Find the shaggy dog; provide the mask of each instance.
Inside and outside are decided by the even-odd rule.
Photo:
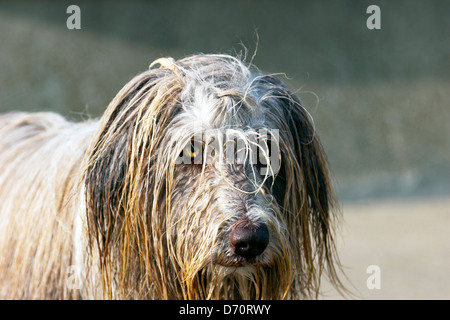
[[[99,121],[72,123],[53,113],[16,113],[0,115],[0,297],[18,299],[68,299],[72,298],[115,299],[276,299],[317,297],[323,270],[338,287],[336,251],[333,236],[337,216],[328,174],[326,157],[310,117],[298,98],[275,76],[252,71],[237,58],[226,55],[195,55],[178,61],[168,58],[159,59],[124,86],[112,101]]]

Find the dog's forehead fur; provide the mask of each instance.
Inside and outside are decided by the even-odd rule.
[[[263,97],[260,80],[260,76],[256,76],[239,60],[230,56],[218,55],[210,55],[208,56],[195,56],[181,60],[177,63],[170,60],[166,61],[159,59],[158,63],[165,63],[160,67],[175,69],[175,76],[181,80],[182,90],[179,99],[183,112],[179,115],[184,123],[199,126],[206,130],[212,128],[239,127],[261,125],[264,121],[264,113],[260,102]]]

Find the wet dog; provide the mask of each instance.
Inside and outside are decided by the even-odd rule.
[[[15,114],[0,115],[0,297],[6,298],[46,299],[50,298],[165,299],[276,299],[317,297],[321,276],[325,270],[332,282],[339,284],[336,272],[337,260],[333,236],[337,216],[325,155],[310,116],[297,97],[275,76],[252,70],[237,58],[226,55],[195,55],[176,61],[167,57],[155,61],[148,70],[138,75],[121,89],[98,121],[72,123],[53,113]]]

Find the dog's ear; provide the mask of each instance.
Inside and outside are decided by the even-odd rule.
[[[131,141],[133,134],[134,123],[133,118],[134,108],[130,108],[130,102],[135,100],[146,83],[145,81],[136,82],[136,86],[127,86],[121,90],[110,104],[103,117],[99,128],[92,142],[85,172],[85,185],[88,226],[91,230],[90,234],[95,234],[100,248],[104,251],[111,239],[116,226],[117,218],[123,210],[119,204],[124,191],[126,175],[130,164]]]
[[[333,279],[335,275],[333,264],[335,257],[333,237],[333,225],[335,218],[333,211],[334,205],[334,197],[329,177],[328,162],[310,114],[306,110],[297,96],[288,90],[281,81],[273,76],[264,76],[259,78],[253,87],[261,92],[261,104],[266,118],[270,117],[266,123],[275,124],[273,129],[279,129],[280,170],[272,183],[273,193],[278,202],[284,210],[283,216],[287,224],[292,248],[297,248],[301,251],[294,254],[299,272],[303,272],[300,287],[304,288],[306,294],[314,292],[318,285],[324,262],[328,265],[328,269]]]
[[[154,185],[159,186],[158,192],[164,192],[164,177],[158,177],[155,172],[159,168],[152,163],[156,161],[159,147],[165,129],[177,111],[175,96],[181,91],[181,87],[170,83],[165,83],[160,79],[172,79],[167,75],[170,71],[158,69],[151,69],[137,76],[128,83],[116,96],[110,104],[102,118],[100,125],[93,139],[85,167],[85,173],[84,178],[88,227],[92,238],[90,244],[97,244],[101,257],[108,257],[112,241],[116,248],[119,243],[124,243],[131,248],[135,242],[142,239],[121,239],[136,234],[136,228],[143,230],[150,222],[144,219],[151,219],[152,208],[158,200],[155,196]],[[158,86],[174,87],[173,91],[163,90]]]
[[[111,278],[113,271],[122,282],[115,284],[117,292],[130,292],[136,289],[133,285],[140,276],[148,278],[144,282],[153,283],[154,287],[150,292],[158,292],[158,296],[164,296],[168,285],[165,280],[166,270],[157,265],[158,259],[150,259],[153,252],[166,252],[163,240],[166,220],[165,215],[160,213],[170,207],[166,187],[170,182],[173,165],[167,153],[172,152],[174,148],[168,148],[167,128],[181,110],[180,95],[184,87],[184,82],[176,71],[167,67],[148,70],[138,75],[123,87],[109,105],[103,116],[91,143],[84,167],[83,181],[85,188],[87,223],[89,238],[89,248],[98,252],[105,295],[112,295]]]
[[[330,207],[333,197],[329,177],[328,162],[320,140],[318,136],[311,117],[296,96],[290,95],[290,100],[285,100],[287,103],[285,110],[286,117],[291,136],[294,138],[294,153],[301,169],[302,180],[297,180],[297,182],[303,184],[302,188],[306,191],[310,212],[320,225],[324,232],[328,229],[326,225],[330,214]]]
[[[308,200],[308,204],[313,214],[322,215],[326,219],[330,210],[330,206],[333,199],[333,193],[330,185],[328,163],[326,156],[310,115],[296,95],[289,91],[279,79],[273,76],[259,77],[253,86],[257,89],[266,91],[261,97],[260,101],[266,118],[270,118],[268,122],[276,125],[273,129],[278,129],[280,137],[280,150],[281,158],[284,164],[280,168],[277,179],[284,182],[276,186],[279,195],[285,195],[288,187],[294,187],[294,182],[298,185],[299,189],[304,190]],[[289,174],[286,170],[293,171]]]

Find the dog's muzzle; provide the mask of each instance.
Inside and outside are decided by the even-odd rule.
[[[231,250],[232,248],[233,253],[249,261],[254,260],[258,256],[263,253],[269,242],[269,230],[265,224],[257,224],[237,222],[231,229],[229,233],[229,243]]]
[[[216,257],[216,263],[223,266],[232,267],[237,267],[247,265],[253,265],[264,264],[262,257],[264,252],[269,244],[270,240],[270,234],[269,229],[265,223],[261,222],[254,222],[244,218],[233,223],[230,228],[228,234],[228,248],[224,250],[229,253],[224,255],[220,254]]]

